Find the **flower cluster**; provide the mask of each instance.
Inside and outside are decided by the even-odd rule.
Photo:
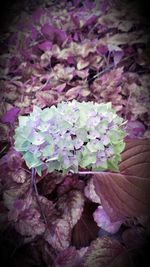
[[[36,106],[34,106],[33,111],[29,116],[19,116],[19,124],[15,134],[15,146],[16,150],[21,152],[26,163],[29,168],[35,168],[38,174],[40,175],[42,170],[48,169],[48,172],[53,172],[54,170],[63,171],[64,174],[70,171],[77,173],[79,168],[84,168],[92,170],[104,170],[109,169],[114,171],[118,171],[118,161],[121,159],[120,154],[123,150],[125,145],[124,140],[125,133],[122,129],[123,119],[117,115],[115,110],[112,108],[111,103],[100,104],[91,102],[79,102],[75,100],[71,101],[58,103],[57,107],[53,105],[52,107],[43,109],[43,110]]]

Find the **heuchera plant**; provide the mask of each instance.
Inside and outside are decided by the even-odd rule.
[[[16,150],[21,152],[26,163],[29,168],[35,168],[38,174],[41,175],[41,172],[46,169],[50,172],[56,170],[65,173],[70,171],[77,173],[82,168],[96,171],[109,169],[114,171],[118,171],[118,163],[121,159],[120,153],[122,152],[125,146],[124,140],[125,134],[122,128],[123,123],[123,119],[117,115],[115,110],[112,108],[111,103],[101,104],[90,102],[79,102],[75,100],[71,102],[63,102],[58,104],[57,107],[53,105],[52,107],[43,109],[43,110],[36,106],[34,106],[33,111],[29,116],[19,116],[19,125],[16,130],[15,139],[15,146]]]

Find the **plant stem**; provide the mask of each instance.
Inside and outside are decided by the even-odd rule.
[[[91,175],[95,174],[98,174],[102,172],[100,171],[79,171],[78,174],[81,175],[86,175],[93,174]]]
[[[39,199],[38,188],[37,190],[36,182],[35,177],[36,179],[36,173],[34,168],[32,168],[32,184],[34,189],[37,202],[38,205],[41,212],[41,214],[46,225],[47,225],[47,220],[44,213],[40,202]]]

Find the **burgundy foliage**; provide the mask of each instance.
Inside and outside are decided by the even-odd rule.
[[[99,228],[93,219],[93,213],[95,210],[97,206],[95,203],[89,202],[85,202],[84,209],[82,215],[80,219],[77,223],[73,229],[72,236],[72,244],[76,246],[78,248],[84,247],[90,244],[91,241],[95,239],[98,235],[98,232]]]
[[[122,160],[119,166],[120,173],[115,173],[107,172],[94,175],[94,181],[96,193],[100,196],[102,205],[106,211],[109,215],[112,221],[116,221],[120,219],[124,218],[128,216],[138,216],[142,214],[146,214],[149,212],[150,198],[149,196],[150,188],[149,172],[150,168],[150,144],[149,140],[143,140],[131,140],[126,143],[126,147],[122,155]]]

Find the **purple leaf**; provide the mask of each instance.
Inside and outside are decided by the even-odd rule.
[[[138,216],[149,213],[150,199],[149,195],[150,193],[150,183],[149,179],[150,159],[150,140],[137,140],[132,139],[126,142],[126,146],[124,151],[122,154],[122,160],[119,165],[120,173],[102,172],[98,174],[94,175],[94,183],[96,192],[100,197],[103,207],[109,216],[112,222],[118,221],[127,216]]]
[[[88,267],[95,266],[102,267],[106,266],[109,267],[109,264],[113,262],[117,256],[123,253],[124,249],[122,245],[117,241],[109,238],[108,237],[104,237],[102,238],[98,238],[92,242],[88,249],[83,258],[84,265],[82,266]]]
[[[108,51],[108,49],[106,45],[102,45],[102,44],[98,46],[97,49],[98,54],[103,55],[105,55]]]
[[[17,183],[21,183],[22,184],[26,181],[27,177],[27,173],[21,168],[11,173],[11,176],[13,180]]]
[[[72,245],[76,246],[78,248],[84,247],[89,245],[91,241],[92,241],[97,237],[98,237],[99,228],[93,218],[93,213],[97,207],[96,203],[88,202],[89,201],[85,202],[84,209],[82,215],[80,219],[74,227],[72,233]]]
[[[7,208],[10,209],[13,205],[16,200],[24,195],[29,190],[30,186],[30,180],[28,180],[28,181],[20,185],[20,184],[15,185],[13,184],[12,186],[10,182],[8,183],[9,187],[8,189],[4,191],[3,196],[4,203]]]
[[[28,200],[22,201],[24,200],[18,200],[14,202],[14,204],[9,212],[8,216],[10,221],[15,222],[15,227],[17,231],[21,234],[26,236],[30,236],[34,237],[37,235],[43,234],[45,230],[45,226],[43,222],[41,221],[40,214],[36,209],[31,207],[30,204],[30,199],[28,203]]]
[[[131,121],[127,122],[127,123],[125,127],[125,129],[127,133],[127,137],[134,138],[138,137],[142,137],[145,131],[145,126],[139,121]]]
[[[59,198],[57,205],[58,205],[58,209],[62,214],[63,217],[68,220],[71,228],[73,228],[81,217],[83,211],[84,203],[84,198],[83,193],[77,190],[72,190],[66,194],[62,195],[63,196]]]
[[[95,15],[93,15],[85,22],[84,27],[91,26],[96,23],[97,19],[97,16]]]
[[[95,190],[95,187],[93,182],[93,178],[89,179],[85,188],[84,189],[84,193],[87,198],[92,201],[92,202],[101,204],[101,202],[100,198],[97,194]]]
[[[41,29],[42,34],[45,35],[49,37],[50,41],[54,41],[56,28],[52,25],[47,23],[43,25]]]
[[[1,119],[3,123],[12,123],[12,125],[15,121],[20,110],[19,108],[14,107],[12,108],[5,113],[2,118],[3,119]]]
[[[70,247],[60,252],[57,257],[55,263],[53,267],[80,267],[81,261],[81,259],[78,252],[75,248],[76,247]]]
[[[66,96],[67,100],[69,100],[76,99],[79,94],[79,93],[81,90],[81,86],[75,86],[77,87],[73,87],[66,92]]]
[[[42,34],[48,37],[49,40],[53,43],[58,43],[56,44],[60,45],[67,39],[67,35],[64,30],[58,29],[53,26],[53,25],[46,23],[41,29]]]
[[[43,9],[39,7],[39,8],[36,9],[32,14],[32,18],[34,22],[39,22],[40,18],[41,20],[42,15],[45,15],[45,13]]]
[[[21,154],[12,148],[6,153],[8,154],[6,154],[1,158],[0,162],[0,166],[1,166],[8,169],[12,171],[14,171],[18,170],[21,166],[23,162],[21,155]]]
[[[40,182],[39,183],[40,190],[43,195],[47,195],[52,193],[55,189],[57,185],[61,183],[64,179],[64,176],[60,174],[62,173],[57,172],[53,172],[53,173],[43,175],[43,176]]]
[[[82,190],[84,187],[84,182],[78,179],[78,177],[74,176],[66,176],[64,180],[58,187],[57,191],[59,195],[63,195],[63,194],[68,192],[73,189],[75,189]]]
[[[43,42],[39,44],[38,43],[38,48],[43,51],[46,52],[46,51],[50,51],[52,48],[52,43],[48,41],[45,41]]]
[[[119,63],[124,55],[124,52],[122,51],[114,51],[113,54],[114,62],[115,66]]]
[[[67,248],[69,247],[71,239],[71,233],[70,222],[66,219],[57,219],[53,224],[50,229],[46,231],[44,237],[45,235],[45,240],[57,251],[62,251]]]

